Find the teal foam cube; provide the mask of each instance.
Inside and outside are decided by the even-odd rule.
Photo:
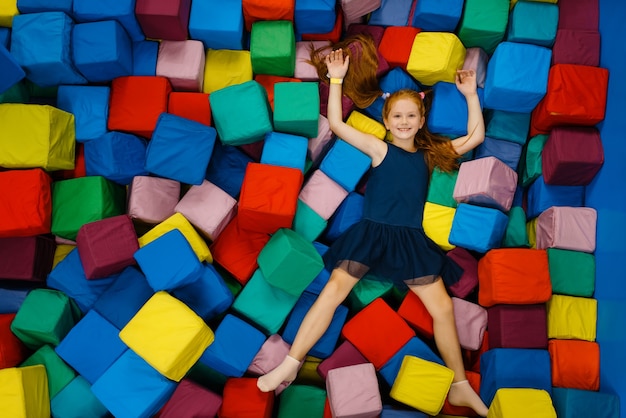
[[[310,206],[298,199],[296,212],[295,214],[292,229],[309,241],[313,241],[317,239],[327,227],[328,222],[313,210]]]
[[[559,10],[558,5],[546,2],[520,1],[515,4],[510,14],[507,35],[507,41],[532,44],[551,48],[555,41],[559,17]]]
[[[107,409],[94,395],[91,391],[91,385],[81,376],[77,376],[52,399],[50,407],[52,414],[55,418],[79,418],[83,417],[102,418],[110,416]]]
[[[274,109],[273,120],[275,130],[280,132],[303,136],[307,138],[315,138],[318,134],[318,125],[320,110],[320,101],[318,83],[314,82],[279,82],[274,85]]]

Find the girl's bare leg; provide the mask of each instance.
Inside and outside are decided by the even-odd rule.
[[[308,311],[299,328],[288,355],[278,367],[258,378],[257,387],[265,393],[274,390],[283,382],[290,382],[294,380],[297,374],[300,363],[309,351],[323,335],[329,327],[337,307],[343,302],[359,280],[340,269],[334,269],[329,280],[314,303]]]
[[[415,293],[420,299],[432,317],[435,343],[444,362],[454,373],[453,383],[448,394],[448,401],[453,405],[471,407],[479,416],[487,416],[488,409],[482,400],[469,384],[466,377],[455,321],[452,301],[446,290],[443,281],[440,277],[436,282],[426,285],[410,285],[409,289]]]

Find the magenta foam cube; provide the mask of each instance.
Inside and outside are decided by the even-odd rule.
[[[78,230],[76,241],[77,247],[86,278],[91,279],[104,278],[119,273],[125,268],[135,264],[134,255],[139,248],[138,239],[131,218],[127,215],[120,215],[85,224]]]
[[[598,31],[586,30],[564,29],[558,29],[556,35],[554,44],[552,50],[552,64],[572,64],[592,66],[599,66],[600,52],[600,34]]]
[[[595,251],[596,241],[597,211],[593,208],[587,207],[552,206],[540,214],[537,219],[536,228],[536,245],[537,249],[555,248],[592,253]]]
[[[449,289],[452,295],[462,299],[468,296],[471,292],[475,290],[478,285],[478,261],[469,251],[462,247],[457,246],[445,254],[454,261],[463,269],[463,273],[459,281],[449,287]]]
[[[203,43],[201,41],[189,39],[189,40],[178,41],[164,40],[160,42],[156,68],[156,75],[165,77],[169,79],[173,89],[177,91],[182,91],[203,92],[203,87],[205,64],[205,51]]]
[[[489,207],[501,210],[505,212],[511,208],[517,185],[517,173],[510,167],[496,157],[491,156],[473,160],[469,160],[461,163],[453,192],[453,197],[457,203],[468,203],[480,206]]]
[[[158,418],[182,418],[205,417],[216,417],[222,402],[222,396],[219,395],[187,378],[183,378],[177,386],[172,396],[159,412]]]
[[[375,418],[379,416],[382,411],[382,403],[375,369],[372,363],[365,363],[333,369],[329,371],[326,380],[326,385],[328,400],[333,417],[338,418]]]
[[[180,41],[188,39],[188,28],[191,5],[191,0],[136,0],[135,7],[135,15],[140,27],[147,38],[166,40],[174,40]]]
[[[599,0],[559,0],[558,4],[559,8],[559,12],[558,29],[595,30],[593,31],[598,31],[599,27]]]
[[[27,281],[44,282],[52,267],[56,245],[55,240],[47,236],[39,235],[38,236],[22,237],[14,237],[0,238],[0,279]]]
[[[330,356],[325,359],[318,365],[317,370],[318,374],[324,379],[326,379],[329,371],[337,368],[367,363],[368,361],[356,348],[353,344],[346,340],[345,339]]]
[[[157,224],[172,216],[175,212],[175,208],[180,199],[181,187],[179,182],[174,180],[157,177],[143,176],[135,176],[129,187],[129,195],[127,212],[131,218],[147,224]]]
[[[459,298],[453,297],[452,299],[459,340],[461,347],[472,351],[476,351],[481,347],[488,320],[486,309],[477,304]]]
[[[206,237],[214,241],[234,217],[236,212],[237,201],[226,192],[205,179],[201,185],[195,185],[190,188],[180,200],[176,206],[175,211],[180,213]]]
[[[488,346],[491,348],[538,348],[545,349],[548,345],[546,309],[546,304],[524,304],[520,305],[498,304],[487,309],[488,319]]]
[[[333,214],[347,196],[349,192],[343,188],[320,170],[316,169],[299,193],[299,199],[306,204],[325,220],[328,221]]]

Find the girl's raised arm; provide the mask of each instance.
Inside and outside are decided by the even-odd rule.
[[[327,67],[330,80],[328,104],[327,109],[327,116],[329,123],[331,129],[335,135],[362,151],[372,159],[372,163],[376,165],[382,161],[386,152],[386,144],[381,140],[373,135],[362,132],[348,125],[343,121],[342,102],[342,82],[348,70],[349,64],[349,56],[344,56],[342,49],[338,49],[330,52],[325,58],[325,62]]]
[[[476,79],[476,73],[472,70],[458,70],[456,77],[456,86],[466,99],[468,108],[467,135],[462,136],[451,141],[453,147],[458,154],[462,155],[472,150],[484,141],[485,133],[485,129],[483,116],[477,92]]]

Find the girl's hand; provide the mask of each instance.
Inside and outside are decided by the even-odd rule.
[[[458,90],[465,96],[471,95],[476,93],[477,89],[476,74],[474,70],[457,70],[455,81]]]
[[[349,56],[344,56],[342,49],[338,49],[330,52],[325,58],[325,62],[327,67],[328,73],[328,78],[338,78],[343,79],[347,72],[349,64]]]

